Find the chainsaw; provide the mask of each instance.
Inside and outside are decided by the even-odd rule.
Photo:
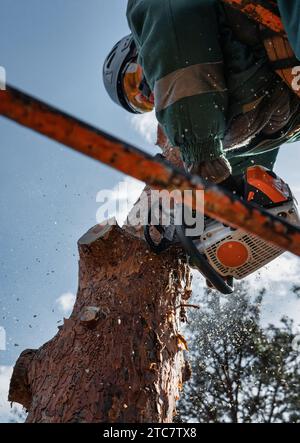
[[[224,294],[231,294],[234,290],[234,279],[241,280],[258,270],[278,257],[285,251],[278,247],[240,229],[235,229],[209,217],[204,217],[204,228],[199,236],[187,236],[187,226],[172,224],[165,226],[159,224],[151,225],[149,222],[153,221],[151,208],[148,217],[148,223],[145,227],[144,232],[145,238],[153,252],[160,254],[174,244],[180,244],[186,252],[190,266],[199,271],[206,278],[208,285]],[[241,198],[293,224],[300,225],[300,220],[297,208],[297,203],[288,185],[272,171],[257,165],[249,167],[241,176],[231,177],[221,185]],[[159,241],[153,239],[152,228],[160,234]]]

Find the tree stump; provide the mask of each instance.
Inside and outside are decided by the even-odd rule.
[[[9,401],[21,403],[29,412],[27,422],[68,423],[72,422],[147,423],[171,422],[176,408],[175,404],[187,372],[184,358],[185,342],[179,331],[182,300],[187,300],[191,295],[189,270],[178,250],[172,249],[159,256],[150,252],[145,242],[115,225],[97,225],[79,240],[80,266],[78,295],[71,317],[66,319],[54,338],[39,349],[23,352],[16,363],[10,386]]]

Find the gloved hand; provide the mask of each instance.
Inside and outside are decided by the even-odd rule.
[[[264,95],[259,98],[252,109],[244,113],[237,115],[231,122],[225,134],[223,141],[223,146],[226,150],[248,145],[253,138],[259,134],[266,136],[271,136],[275,134],[285,127],[297,112],[299,112],[299,99],[287,85],[278,79],[276,83],[272,87],[271,91],[265,91]]]
[[[210,161],[203,162],[199,164],[195,164],[185,165],[187,171],[192,174],[200,176],[203,179],[217,184],[222,182],[226,180],[230,176],[232,171],[231,166],[225,156],[222,156]]]

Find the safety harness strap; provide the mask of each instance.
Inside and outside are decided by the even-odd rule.
[[[270,64],[275,71],[283,70],[285,69],[294,68],[295,66],[299,66],[299,62],[297,58],[295,57],[291,57],[293,58],[288,58],[280,60],[278,60],[271,62],[270,60]]]
[[[300,66],[300,61],[296,58],[289,42],[281,19],[274,8],[274,2],[263,2],[251,0],[221,0],[226,4],[233,7],[246,15],[260,25],[261,37],[269,59],[271,66],[274,70],[292,90],[300,98],[300,89],[298,90],[293,87],[295,78],[294,69],[296,66]]]

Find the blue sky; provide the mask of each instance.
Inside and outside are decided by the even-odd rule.
[[[124,176],[0,117],[0,324],[7,332],[7,351],[0,351],[0,366],[11,366],[23,349],[37,347],[53,336],[64,313],[63,306],[56,303],[61,294],[75,294],[77,289],[78,254],[76,242],[89,228],[96,224],[96,213],[99,206],[96,202],[97,191],[115,187]],[[128,32],[125,13],[127,0],[0,0],[1,27],[0,32],[0,66],[5,67],[8,82],[42,99],[146,150],[156,152],[143,135],[153,126],[152,120],[142,119],[133,123],[131,117],[109,100],[100,79],[103,60],[114,43]],[[300,195],[299,165],[300,161],[300,144],[295,144],[283,148],[278,161],[277,171],[290,182],[297,195]],[[278,283],[281,262],[266,273],[270,285],[273,269],[276,274],[276,285],[285,288],[287,284],[298,276],[298,272],[288,273],[295,265],[295,261],[285,258],[284,278]],[[276,303],[281,307],[283,303],[280,297]],[[71,295],[66,295],[64,302],[70,300]],[[288,313],[294,309],[290,303]]]
[[[114,187],[121,178],[120,174],[2,118],[0,122],[0,252],[0,323],[7,331],[7,352],[0,352],[0,364],[11,365],[22,349],[39,345],[55,333],[58,321],[63,316],[54,301],[63,293],[76,292],[77,280],[77,240],[87,229],[96,224],[96,195],[100,189]],[[114,43],[128,32],[125,0],[25,0],[0,0],[1,19],[0,40],[0,66],[5,67],[8,82],[32,94],[105,130],[147,149],[152,149],[130,124],[130,117],[110,101],[102,85],[101,74],[102,62]]]

